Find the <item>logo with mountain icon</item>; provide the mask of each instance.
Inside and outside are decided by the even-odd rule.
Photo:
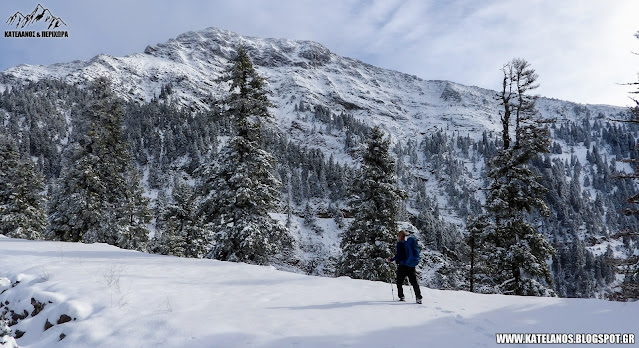
[[[54,16],[49,9],[44,7],[39,3],[30,14],[25,15],[18,11],[7,19],[6,23],[9,25],[15,25],[16,28],[24,28],[38,22],[43,21],[48,24],[47,30],[54,30],[59,27],[68,25],[59,17]]]

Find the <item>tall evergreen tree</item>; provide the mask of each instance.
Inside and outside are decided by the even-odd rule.
[[[613,261],[617,269],[617,273],[624,275],[624,279],[620,286],[620,289],[615,296],[619,300],[639,299],[639,257],[631,250],[625,259],[618,258]],[[622,161],[629,163],[633,166],[634,172],[629,174],[621,175],[621,178],[639,180],[639,159],[631,154],[629,154],[629,158]],[[635,207],[639,202],[639,193],[627,198],[627,202],[633,206],[633,208],[628,208],[624,211],[625,215],[639,215],[639,209]],[[627,123],[639,124],[639,99],[632,98],[635,104],[631,109],[631,118],[628,120],[618,120]],[[635,239],[635,245],[639,245],[639,231],[624,230],[617,234],[618,237],[624,237],[626,240]],[[639,86],[639,82],[634,82],[629,85]],[[639,30],[634,36],[639,39]],[[639,146],[631,150],[635,151],[639,150]],[[639,94],[638,90],[633,92],[633,94]]]
[[[471,248],[475,253],[471,258],[471,283],[474,287],[480,269],[486,272],[480,279],[489,280],[489,284],[495,291],[508,294],[541,296],[551,294],[552,277],[546,261],[554,254],[554,249],[531,221],[531,213],[535,210],[542,215],[549,215],[549,210],[543,198],[547,190],[540,183],[541,178],[532,171],[530,162],[540,154],[549,152],[549,131],[544,122],[538,119],[535,104],[536,98],[527,94],[531,90],[537,87],[536,83],[537,75],[526,60],[514,59],[503,68],[504,78],[503,89],[498,98],[505,110],[501,117],[503,125],[502,133],[503,147],[489,163],[488,174],[489,185],[486,198],[485,213],[471,220],[468,225]],[[512,145],[509,127],[512,123],[515,128],[515,141]]]
[[[201,258],[205,256],[209,246],[209,236],[201,221],[203,220],[198,216],[198,211],[196,201],[196,197],[193,190],[187,181],[179,176],[174,179],[172,196],[173,202],[166,207],[160,218],[163,222],[163,227],[156,235],[154,242],[155,248],[154,252],[162,254],[184,257]]]
[[[202,170],[203,178],[203,194],[206,198],[202,205],[202,214],[206,219],[213,238],[213,246],[209,252],[208,257],[224,260],[260,264],[268,264],[275,255],[290,250],[292,244],[292,240],[283,226],[269,216],[268,212],[274,210],[278,205],[280,181],[275,170],[275,159],[271,154],[262,148],[261,125],[264,120],[272,117],[268,109],[272,105],[268,99],[268,92],[263,78],[256,72],[244,47],[240,47],[228,70],[224,80],[230,83],[230,94],[224,101],[226,112],[234,120],[235,134],[222,149],[213,164],[207,166]]]
[[[148,208],[148,200],[142,196],[138,176],[134,175],[129,151],[122,132],[122,110],[119,102],[111,90],[109,82],[104,78],[98,78],[91,84],[90,91],[93,100],[83,111],[85,122],[78,122],[77,127],[79,132],[76,141],[70,145],[66,152],[66,162],[59,180],[54,190],[50,208],[50,228],[46,235],[50,239],[67,241],[100,242],[131,249],[144,250],[148,239],[148,230],[146,226],[150,219]]]
[[[152,213],[149,207],[150,200],[143,195],[143,189],[140,183],[140,175],[137,170],[131,166],[127,175],[128,179],[122,199],[124,205],[120,207],[122,216],[122,229],[118,236],[116,243],[117,246],[127,249],[144,250],[149,239],[149,233],[148,226],[152,217]]]
[[[71,143],[65,151],[65,157],[60,178],[53,186],[49,210],[49,216],[50,224],[45,236],[48,239],[77,242],[82,240],[85,234],[94,228],[98,228],[101,214],[101,204],[100,193],[104,191],[103,185],[96,173],[96,168],[98,160],[94,154],[86,152],[84,147],[77,143]]]
[[[354,219],[347,231],[343,234],[341,244],[342,254],[339,260],[337,270],[338,274],[362,279],[387,281],[388,277],[388,266],[386,259],[394,253],[394,247],[398,230],[397,225],[397,218],[400,201],[406,197],[406,193],[397,187],[395,172],[395,161],[389,153],[389,140],[384,138],[384,133],[378,126],[371,130],[366,149],[362,159],[361,172],[355,177],[351,191],[350,207],[354,215]]]
[[[0,133],[0,234],[15,238],[32,239],[41,239],[47,224],[46,215],[43,206],[44,201],[41,193],[44,187],[42,175],[35,171],[33,163],[28,159],[22,159],[14,140]]]

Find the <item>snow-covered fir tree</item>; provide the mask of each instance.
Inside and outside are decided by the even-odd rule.
[[[304,218],[303,222],[304,226],[308,228],[317,234],[320,235],[323,233],[322,228],[318,225],[315,210],[311,207],[310,202],[307,202],[303,213],[304,214]]]
[[[634,244],[634,248],[630,247],[626,259],[619,259],[615,260],[615,264],[618,268],[618,273],[623,274],[624,278],[621,284],[619,293],[615,298],[625,300],[631,299],[635,300],[639,299],[639,256],[636,251],[639,250],[639,231],[634,231],[626,230],[619,233],[627,246]],[[628,160],[634,164],[634,173],[629,176],[635,180],[639,179],[639,160]],[[635,99],[636,106],[632,109],[633,121],[639,123],[639,100]],[[639,195],[634,195],[628,198],[628,202],[635,205],[639,203]],[[625,213],[629,215],[639,215],[639,209],[635,208],[628,208]],[[631,249],[635,249],[634,253]],[[639,33],[636,35],[639,37]]]
[[[84,147],[77,143],[72,143],[66,148],[64,164],[60,178],[53,186],[49,209],[49,216],[50,224],[45,236],[48,239],[77,242],[83,240],[84,235],[88,233],[90,229],[97,227],[101,216],[100,192],[104,191],[103,185],[99,180],[96,170],[99,160],[94,154],[86,152]]]
[[[501,119],[503,126],[503,147],[489,163],[488,172],[488,187],[484,214],[472,219],[469,224],[471,250],[477,255],[470,256],[473,262],[471,275],[473,288],[477,280],[489,281],[481,291],[495,291],[506,294],[542,296],[552,294],[552,276],[546,261],[555,253],[554,248],[538,230],[531,217],[534,210],[543,215],[549,215],[549,210],[543,198],[547,190],[540,182],[540,177],[533,172],[530,162],[541,154],[549,152],[549,128],[539,120],[535,107],[536,98],[526,94],[532,89],[536,88],[536,74],[527,61],[520,59],[514,59],[503,68],[504,78],[503,91],[497,96],[504,109]],[[515,137],[513,145],[509,128],[512,122],[515,127]],[[477,277],[479,270],[486,272]]]
[[[221,150],[211,165],[207,165],[201,172],[203,181],[201,194],[206,198],[202,204],[201,214],[205,219],[213,237],[213,245],[207,256],[221,260],[262,264],[269,264],[275,256],[291,249],[292,241],[285,228],[267,214],[276,208],[280,197],[280,182],[275,170],[275,159],[271,154],[262,148],[261,133],[261,125],[264,120],[272,117],[268,109],[272,105],[268,99],[268,92],[264,80],[255,70],[245,48],[240,46],[228,69],[224,80],[230,82],[230,94],[224,101],[227,115],[234,120],[235,134]]]
[[[186,180],[181,176],[176,176],[173,183],[172,202],[163,208],[163,212],[160,218],[162,221],[162,229],[157,231],[153,241],[153,252],[166,255],[171,255],[183,257],[201,258],[204,257],[209,247],[210,237],[203,225],[202,220],[198,213],[194,191]]]
[[[148,200],[143,197],[138,177],[132,167],[131,156],[123,137],[122,120],[122,111],[119,100],[111,92],[109,81],[104,78],[98,78],[91,84],[90,91],[93,100],[83,111],[86,121],[77,125],[80,133],[67,150],[65,166],[53,192],[50,208],[50,228],[46,235],[50,239],[67,241],[100,242],[131,249],[145,250],[149,232],[146,226],[150,219],[148,208]]]
[[[140,175],[136,169],[131,167],[127,176],[128,179],[123,201],[124,206],[120,207],[123,215],[123,227],[116,242],[119,247],[128,249],[145,250],[147,242],[149,241],[149,234],[148,225],[152,218],[152,213],[149,207],[150,200],[144,196],[144,192],[143,188],[140,184]]]
[[[44,209],[44,201],[41,193],[44,188],[42,175],[35,170],[31,160],[22,158],[15,142],[4,134],[0,134],[0,233],[13,238],[34,239],[41,239],[48,223]]]
[[[405,192],[398,187],[395,172],[395,161],[389,153],[390,140],[384,137],[384,133],[378,126],[371,130],[361,162],[361,172],[356,175],[352,183],[350,206],[354,219],[342,237],[341,246],[342,251],[337,268],[338,275],[352,276],[353,278],[388,281],[388,264],[386,259],[394,254],[396,237],[398,232],[397,219],[400,201],[406,197]]]
[[[624,300],[635,300],[639,299],[639,256],[636,251],[639,251],[639,231],[635,230],[623,230],[616,233],[617,238],[622,238],[624,244],[629,245],[634,244],[634,248],[628,248],[628,255],[624,258],[617,258],[612,261],[616,267],[618,273],[623,275],[623,280],[614,296],[615,299]],[[635,146],[623,161],[629,163],[633,166],[634,173],[625,174],[620,176],[622,178],[635,180],[639,179],[639,159],[635,156],[639,146]],[[637,206],[639,203],[639,194],[635,194],[627,198],[628,203],[632,205],[632,208],[628,208],[623,212],[627,215],[639,215],[639,210]],[[631,118],[628,120],[623,120],[623,122],[635,124],[639,124],[639,98],[633,98],[635,106],[631,108]],[[635,35],[639,40],[639,31]],[[631,85],[639,85],[639,82],[635,82]],[[639,90],[637,90],[632,94],[639,94]]]

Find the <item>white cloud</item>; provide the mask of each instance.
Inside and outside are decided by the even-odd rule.
[[[423,9],[422,18],[431,25],[420,27],[422,39],[417,41],[403,40],[388,42],[386,47],[379,47],[378,62],[382,65],[415,74],[425,78],[444,79],[491,88],[498,88],[499,78],[499,68],[513,57],[521,57],[529,60],[540,76],[541,86],[538,91],[542,95],[586,103],[608,103],[622,105],[627,104],[626,90],[616,84],[634,79],[638,57],[629,54],[630,49],[639,45],[632,35],[639,28],[632,17],[639,12],[639,3],[627,1],[606,2],[567,0],[559,2],[543,0],[531,1],[504,1],[482,2],[482,7],[472,7],[476,2],[455,1],[444,4],[435,3],[430,7]],[[406,23],[413,23],[415,15],[406,16]],[[406,31],[409,38],[412,32]]]

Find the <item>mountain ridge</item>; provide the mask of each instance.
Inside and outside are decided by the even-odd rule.
[[[194,111],[207,109],[208,97],[220,95],[225,91],[216,81],[237,46],[241,44],[246,47],[258,71],[265,76],[275,98],[274,102],[283,112],[274,111],[276,115],[292,112],[291,98],[301,94],[305,102],[333,107],[337,111],[352,112],[357,118],[364,119],[373,115],[373,123],[386,124],[381,117],[391,117],[395,122],[411,118],[414,123],[425,123],[415,121],[426,118],[442,127],[448,125],[497,131],[496,123],[489,118],[498,111],[494,96],[497,92],[482,87],[468,86],[445,80],[426,80],[413,75],[381,68],[351,58],[339,56],[317,42],[305,40],[267,39],[240,35],[230,31],[211,27],[203,30],[184,33],[163,43],[147,46],[143,52],[120,57],[100,54],[87,61],[76,61],[45,66],[20,65],[0,72],[0,85],[8,85],[21,81],[36,81],[43,78],[55,78],[72,84],[82,83],[104,75],[112,79],[116,93],[125,99],[146,102],[158,95],[163,85],[173,84],[175,103]],[[540,110],[546,118],[556,111],[558,104],[567,103],[599,109],[622,111],[621,107],[602,105],[581,104],[541,97]],[[441,117],[451,121],[453,115],[470,122],[434,122]],[[412,133],[426,127],[411,127]],[[401,128],[396,122],[393,127]],[[466,117],[470,111],[473,117]]]

